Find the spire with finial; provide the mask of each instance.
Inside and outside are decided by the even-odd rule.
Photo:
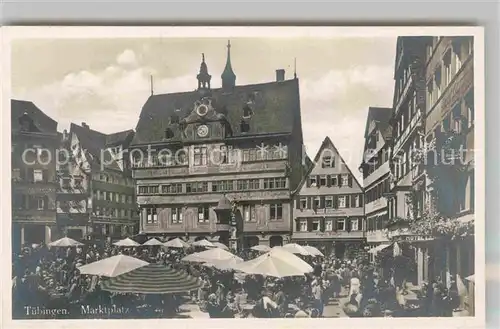
[[[227,55],[226,64],[223,72],[221,76],[222,82],[222,87],[224,91],[231,91],[235,86],[236,75],[233,71],[231,63],[230,53],[231,43],[230,45],[230,40],[228,40],[227,49]]]
[[[205,62],[205,57],[203,52],[202,54],[202,62],[200,66],[200,70],[198,76],[197,74],[198,85],[198,89],[206,89],[210,90],[210,84],[211,76],[208,72],[208,70],[207,66]]]

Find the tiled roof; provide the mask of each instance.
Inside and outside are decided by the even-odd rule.
[[[110,145],[109,141],[113,141],[113,144],[118,144],[118,141],[123,140],[123,141],[134,131],[130,130],[107,135],[89,128],[80,126],[72,123],[70,129],[71,132],[76,134],[80,143],[81,147],[91,154],[91,163],[98,164],[104,162],[107,169],[117,170],[121,170],[121,169],[117,162],[111,160],[111,155],[107,150],[107,146]],[[101,159],[102,155],[105,157]]]
[[[295,125],[300,119],[299,83],[297,79],[283,81],[241,86],[236,86],[232,93],[223,93],[221,88],[212,90],[213,105],[217,112],[224,114],[230,126],[234,136],[250,136],[260,134],[285,133],[291,133]],[[180,140],[180,130],[177,125],[170,122],[173,116],[180,120],[184,119],[193,111],[195,101],[200,100],[200,93],[196,91],[155,95],[151,96],[144,105],[141,113],[132,144],[144,144],[164,141],[166,128],[170,128],[174,136],[173,140]],[[243,115],[243,110],[248,102],[253,114],[248,121],[250,128],[249,132],[241,132],[240,125]]]
[[[384,137],[387,138],[391,137],[392,133],[392,129],[389,122],[393,112],[393,108],[370,107],[368,112],[366,124],[365,129],[365,138],[368,137],[368,131],[371,121],[375,121],[379,130],[380,130]]]
[[[19,100],[11,99],[11,130],[15,132],[20,130],[20,123],[19,119],[26,113],[32,121],[37,130],[44,133],[48,133],[57,134],[57,125],[58,123],[47,115],[32,102],[30,101]]]
[[[119,132],[111,134],[106,135],[106,145],[110,146],[112,145],[116,145],[124,143],[130,136],[134,134],[134,130],[129,129],[129,130]]]

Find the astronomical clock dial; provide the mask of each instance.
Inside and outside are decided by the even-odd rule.
[[[203,104],[199,105],[198,106],[196,109],[197,114],[201,117],[205,116],[207,114],[209,109],[207,105]]]
[[[202,138],[207,136],[209,131],[208,127],[205,125],[200,125],[197,129],[197,133],[199,137],[203,137]]]

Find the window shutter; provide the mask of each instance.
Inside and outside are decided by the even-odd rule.
[[[348,177],[348,183],[349,187],[352,187],[353,185],[353,178],[350,174]]]
[[[48,182],[48,170],[42,170],[42,175],[43,175],[42,179],[43,177],[43,182]]]
[[[309,178],[310,177],[306,177],[306,186],[309,187],[311,186],[311,182]]]
[[[338,209],[338,197],[339,196],[335,195],[333,197],[333,207],[334,209]]]
[[[300,197],[298,196],[296,196],[295,201],[296,209],[300,209]]]
[[[300,230],[300,221],[298,220],[296,220],[296,231],[299,232]]]
[[[350,197],[351,201],[351,207],[354,208],[356,207],[356,195],[353,195]]]
[[[345,198],[345,204],[346,208],[350,208],[350,203],[351,195],[346,195]]]
[[[332,182],[331,175],[327,175],[327,187],[331,187],[332,186]]]
[[[339,187],[342,187],[342,178],[340,174],[338,174],[337,177],[337,183]]]
[[[48,196],[44,196],[43,201],[44,199],[44,207],[43,207],[45,210],[49,209],[48,204],[48,200],[49,202]]]
[[[320,231],[323,232],[325,232],[325,226],[326,226],[325,222],[325,218],[321,218],[319,223],[320,227]]]
[[[321,184],[320,186],[320,175],[317,175],[316,177],[316,181],[317,183],[316,184],[317,188],[320,188]]]
[[[311,209],[311,197],[307,197],[307,209]]]
[[[320,198],[320,209],[324,209],[325,207],[325,198],[326,197],[322,196]]]
[[[359,197],[359,206],[362,207],[364,206],[364,202],[363,204],[364,199],[364,195],[362,194],[360,194]]]

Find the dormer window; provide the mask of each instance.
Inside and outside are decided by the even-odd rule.
[[[242,133],[246,133],[249,132],[250,128],[250,126],[246,121],[242,120],[240,124],[240,129]]]
[[[247,105],[245,107],[244,105],[243,112],[243,118],[247,119],[251,117],[253,113],[252,109]]]
[[[170,124],[178,124],[179,122],[179,117],[176,115],[172,115],[170,118]]]
[[[174,137],[174,134],[171,128],[167,128],[165,131],[165,137],[166,139],[170,139]]]

